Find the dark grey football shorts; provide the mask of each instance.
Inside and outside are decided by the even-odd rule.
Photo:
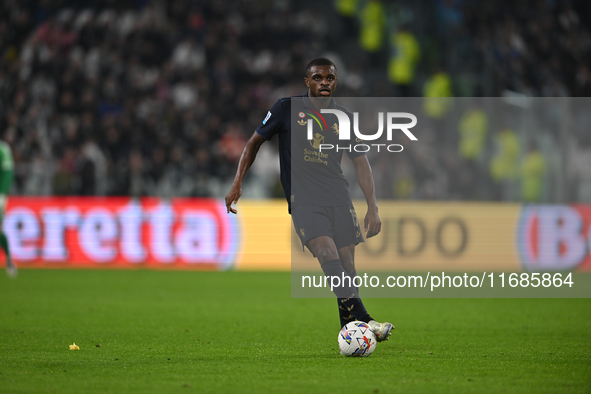
[[[352,244],[356,245],[364,241],[361,229],[354,208],[347,206],[329,206],[299,205],[292,208],[291,213],[292,219],[296,232],[302,243],[302,247],[306,245],[308,241],[320,236],[327,236],[333,239],[337,248],[338,249]]]

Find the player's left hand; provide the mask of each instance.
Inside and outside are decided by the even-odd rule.
[[[366,233],[366,238],[370,238],[378,234],[381,230],[381,221],[377,212],[373,210],[369,210],[366,215],[364,221],[364,229]]]

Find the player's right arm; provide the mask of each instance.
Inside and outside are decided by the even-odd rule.
[[[227,213],[233,212],[232,213],[236,214],[237,210],[231,207],[232,203],[236,204],[242,193],[241,186],[245,176],[255,159],[260,147],[265,141],[265,139],[255,131],[246,144],[241,154],[236,174],[231,188],[225,199],[227,209]]]
[[[273,136],[284,129],[283,125],[285,117],[283,116],[282,99],[279,99],[273,106],[264,119],[247,142],[242,152],[239,162],[237,171],[230,191],[226,196],[225,201],[227,209],[227,213],[237,213],[236,209],[232,208],[231,205],[236,203],[241,196],[242,192],[241,187],[242,183],[247,172],[253,163],[260,147],[266,140],[270,140]]]

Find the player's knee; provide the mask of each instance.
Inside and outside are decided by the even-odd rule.
[[[320,246],[322,247],[318,247],[314,253],[318,259],[322,262],[330,260],[337,259],[338,257],[331,248]]]

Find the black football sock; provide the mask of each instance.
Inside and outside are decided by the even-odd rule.
[[[338,298],[339,304],[339,310],[341,314],[341,306],[344,307],[343,315],[347,312],[352,315],[357,320],[368,322],[372,320],[358,295],[357,289],[353,285],[351,278],[344,270],[339,259],[327,261],[321,264],[322,269],[326,277],[328,278],[327,283],[332,286],[332,290]]]
[[[374,320],[369,314],[368,314],[359,320],[368,323],[369,321]],[[361,300],[358,287],[355,287],[355,288],[357,292],[357,296],[364,310],[365,310],[365,308]],[[351,276],[354,278],[357,276],[356,270],[354,270]]]
[[[370,316],[365,308],[361,299],[357,297],[351,297],[349,298],[338,298],[339,306],[339,311],[345,313],[350,313],[355,318],[349,321],[358,320],[367,323],[374,319]],[[344,309],[344,311],[341,311],[341,305]],[[349,322],[348,320],[345,324]],[[344,325],[343,323],[341,327]]]
[[[339,311],[340,325],[341,328],[347,324],[348,323],[356,320],[354,316],[348,311],[346,307],[341,304],[341,300],[343,300],[344,299],[337,298],[338,307]],[[355,278],[356,274],[356,271],[355,271],[349,275],[351,278]],[[359,290],[356,286],[355,289],[359,295]]]
[[[341,328],[348,323],[356,320],[354,316],[348,311],[347,311],[346,307],[341,304],[341,299],[337,298],[338,306],[339,310],[340,326]]]

